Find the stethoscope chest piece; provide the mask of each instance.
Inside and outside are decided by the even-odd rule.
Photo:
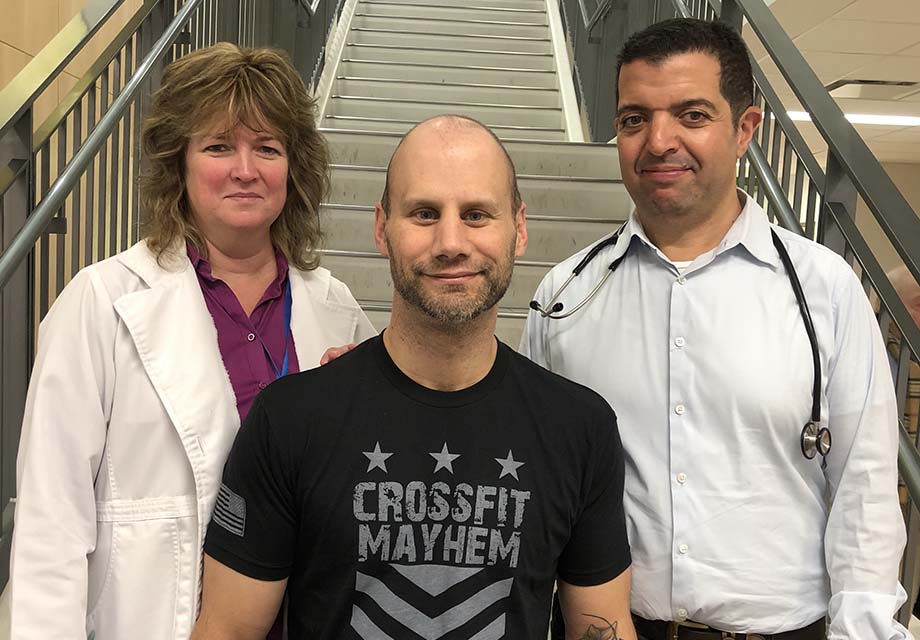
[[[809,421],[802,430],[800,443],[803,455],[808,459],[813,459],[819,454],[825,459],[831,449],[832,443],[832,439],[830,431],[825,427],[819,428],[815,422]]]

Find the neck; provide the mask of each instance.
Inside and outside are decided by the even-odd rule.
[[[207,259],[211,266],[212,275],[223,280],[254,277],[258,279],[264,277],[266,273],[271,272],[270,280],[277,276],[277,266],[273,247],[270,240],[256,244],[239,245],[216,242],[206,237],[204,241],[207,249]]]
[[[678,261],[692,260],[717,246],[723,239],[742,210],[742,206],[738,192],[733,189],[713,207],[707,210],[690,211],[677,213],[659,212],[650,213],[637,210],[637,215],[649,240],[671,260]]]
[[[495,360],[497,348],[494,332],[497,315],[497,307],[485,312],[478,318],[460,327],[439,323],[418,310],[410,307],[396,294],[394,300],[390,323],[383,335],[384,344],[391,358],[398,368],[416,383],[431,389],[441,391],[454,391],[468,388],[483,379],[491,369]]]

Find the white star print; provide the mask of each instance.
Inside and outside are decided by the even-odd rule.
[[[513,476],[515,480],[519,480],[517,470],[526,463],[515,461],[511,450],[509,449],[508,455],[506,459],[494,458],[496,462],[500,464],[502,468],[499,478],[500,479],[507,475]]]
[[[373,452],[361,452],[369,459],[369,464],[366,472],[369,472],[376,468],[380,469],[386,473],[387,471],[385,461],[394,454],[392,453],[385,453],[381,452],[379,441],[375,445]]]
[[[446,442],[445,442],[440,453],[429,452],[430,454],[437,462],[434,471],[435,473],[442,468],[446,469],[453,475],[452,461],[461,456],[458,454],[451,454],[448,449]]]

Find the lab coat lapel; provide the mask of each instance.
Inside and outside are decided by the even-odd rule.
[[[160,267],[146,248],[141,251],[136,247],[123,254],[122,262],[140,276],[150,287],[121,297],[115,303],[115,309],[127,327],[145,369],[183,443],[194,472],[199,496],[215,494],[220,470],[239,427],[239,419],[232,387],[218,348],[216,330],[203,298],[194,270],[185,257],[167,269]]]
[[[289,273],[292,286],[292,335],[298,358],[300,369],[305,370],[317,367],[322,354],[330,347],[340,346],[354,341],[358,318],[356,309],[328,300],[328,289],[330,285],[330,277],[327,271],[320,269],[308,272],[303,272],[292,268]]]

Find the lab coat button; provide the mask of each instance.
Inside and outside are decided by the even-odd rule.
[[[685,407],[683,404],[680,404],[676,405],[674,410],[677,415],[683,415],[685,412]]]
[[[678,473],[676,478],[678,483],[683,484],[687,481],[687,474],[682,472]]]
[[[677,282],[682,285],[684,285],[686,282],[686,278],[683,276],[681,276],[677,278]]]
[[[682,544],[679,546],[679,550],[681,554],[686,554],[689,550],[689,548],[687,544]]]
[[[684,608],[679,608],[677,612],[679,620],[686,620],[688,616],[688,611]]]
[[[677,337],[675,340],[675,345],[678,347],[683,347],[685,344],[685,339],[682,337]]]

